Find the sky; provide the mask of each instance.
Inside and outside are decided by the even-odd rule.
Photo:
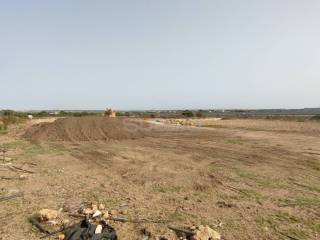
[[[108,107],[121,110],[235,108],[293,108],[320,107],[320,0],[150,0],[45,0],[11,1],[0,0],[0,109],[8,108],[19,110],[60,109],[104,109]]]

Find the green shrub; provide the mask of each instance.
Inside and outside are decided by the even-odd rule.
[[[196,117],[201,118],[205,118],[206,116],[206,115],[205,111],[201,110],[198,110],[196,113]]]
[[[315,121],[320,121],[320,115],[316,115],[312,117],[309,119]]]
[[[3,110],[1,111],[0,112],[0,130],[4,131],[5,130],[6,130],[8,126],[12,124],[16,124],[22,122],[26,119],[27,119],[27,114],[25,113],[20,112],[16,112],[12,110]]]
[[[193,112],[189,110],[186,110],[182,112],[182,115],[185,117],[193,117],[194,115],[194,113]]]
[[[5,125],[2,123],[0,123],[0,131],[5,131],[6,129]]]

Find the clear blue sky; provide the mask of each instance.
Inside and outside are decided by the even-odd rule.
[[[80,0],[39,0],[17,1],[0,1],[0,108],[28,109],[103,109],[108,106],[117,109],[163,109],[186,108],[287,108],[320,107],[320,0],[139,0],[116,0],[112,1]]]

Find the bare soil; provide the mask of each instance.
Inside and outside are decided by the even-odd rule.
[[[58,119],[59,120],[49,123],[41,123],[30,128],[26,132],[23,136],[30,141],[39,143],[49,141],[70,141],[74,142],[81,141],[112,140],[133,139],[143,137],[142,129],[131,129],[130,125],[134,124],[135,121],[129,120],[101,117],[90,116],[88,117],[74,117]]]
[[[171,220],[170,224],[176,226],[187,226],[207,224],[223,235],[224,239],[254,240],[259,239],[320,239],[320,123],[256,120],[230,120],[221,121],[197,120],[197,127],[175,126],[165,124],[148,126],[136,122],[136,126],[130,125],[132,135],[137,131],[143,133],[143,137],[98,139],[89,135],[84,142],[70,127],[71,141],[45,141],[40,138],[39,144],[34,144],[21,137],[36,120],[32,120],[26,124],[15,126],[5,135],[0,136],[0,143],[8,147],[7,160],[20,167],[34,172],[33,174],[14,171],[0,166],[0,177],[18,177],[22,174],[26,175],[26,179],[0,180],[0,196],[5,196],[18,191],[24,192],[23,197],[0,202],[0,239],[12,240],[27,239],[38,239],[42,235],[28,223],[28,217],[43,208],[57,209],[76,208],[81,202],[88,201],[104,203],[108,209],[117,210],[120,217],[165,220]],[[121,239],[142,239],[141,229],[146,228],[155,236],[165,236],[171,239],[179,239],[163,224],[142,224],[110,222],[115,228]],[[82,130],[92,127],[89,123]],[[49,137],[55,130],[50,131]]]

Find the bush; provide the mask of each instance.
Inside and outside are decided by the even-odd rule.
[[[205,111],[201,110],[200,110],[196,112],[196,117],[201,118],[207,117],[206,116]]]
[[[17,113],[13,111],[5,110],[6,111],[2,111],[2,117],[0,119],[1,121],[0,126],[0,130],[5,130],[7,129],[9,125],[14,124],[20,123],[24,121],[26,119],[26,115],[25,114]]]
[[[12,111],[14,110],[2,110],[1,112],[0,110],[0,115],[3,116],[12,116],[20,118],[27,118],[27,113]]]
[[[190,117],[194,117],[194,113],[193,112],[189,110],[186,110],[182,112],[182,114],[184,117],[188,117],[189,118]]]
[[[320,115],[316,115],[312,117],[309,119],[315,121],[320,121]]]
[[[41,118],[42,117],[47,117],[51,115],[46,111],[41,111],[39,112],[38,112],[31,114],[35,117]]]
[[[89,112],[84,111],[80,112],[68,113],[69,116],[79,117],[86,116],[90,116],[97,115],[97,114],[93,112]]]
[[[0,131],[5,131],[6,129],[5,125],[2,123],[0,123]]]
[[[9,115],[7,116],[3,116],[2,121],[5,126],[6,127],[12,124],[15,124],[23,122],[26,118],[22,117],[12,116],[13,115]]]

